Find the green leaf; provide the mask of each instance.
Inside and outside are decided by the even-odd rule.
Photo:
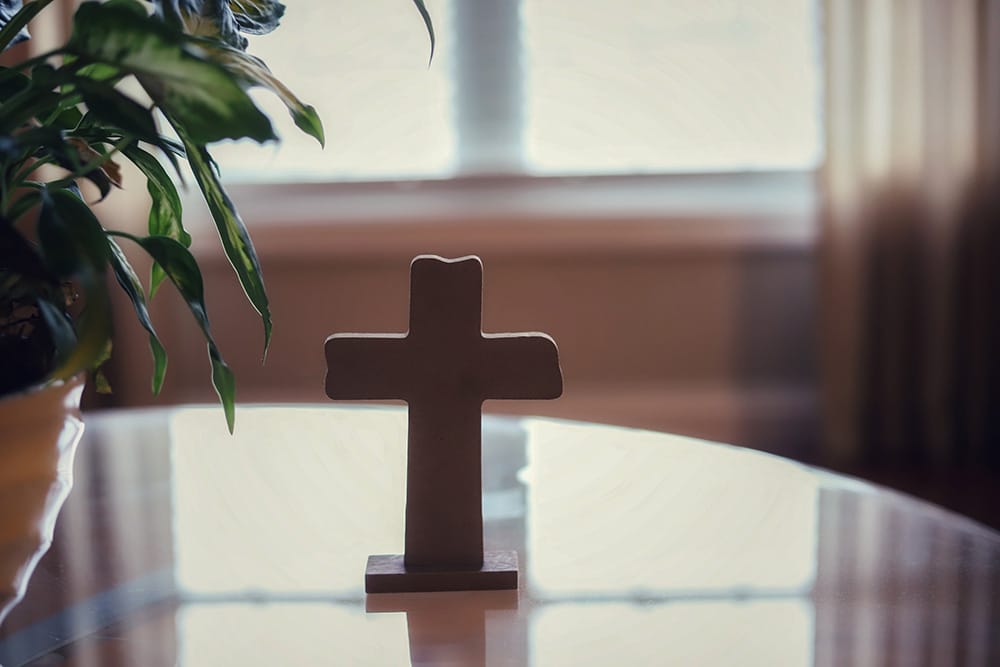
[[[240,30],[250,34],[261,35],[269,33],[278,27],[279,22],[285,11],[285,6],[281,3],[274,0],[229,0],[228,4],[234,15],[237,24]]]
[[[123,77],[122,71],[117,67],[112,64],[100,63],[94,63],[80,67],[75,72],[80,76],[98,82],[106,83],[112,85],[118,83]],[[66,63],[72,62],[72,56],[66,56],[64,59]]]
[[[42,205],[38,226],[38,237],[47,266],[57,275],[63,277],[74,277],[83,272],[91,271],[96,274],[103,274],[108,264],[109,252],[100,223],[78,194],[66,189],[45,188],[40,192]]]
[[[135,0],[103,0],[104,7],[112,7],[117,10],[129,12],[140,18],[148,18],[148,13],[145,5]]]
[[[5,158],[15,156],[15,162],[20,162],[30,157],[44,159],[49,162],[54,162],[70,172],[69,178],[86,178],[94,183],[100,191],[102,198],[110,192],[112,184],[117,184],[117,176],[113,163],[101,144],[109,141],[107,136],[97,136],[91,140],[85,139],[73,132],[65,132],[56,127],[35,127],[16,134],[8,142],[1,142],[0,153]],[[15,187],[20,186],[19,179],[11,174],[9,183]],[[25,176],[34,169],[30,164],[20,176]]]
[[[85,369],[92,368],[102,360],[110,340],[110,302],[105,278],[109,255],[108,246],[101,225],[85,203],[72,190],[44,188],[41,192],[42,204],[38,224],[38,236],[45,265],[56,275],[77,285],[84,298],[84,309],[76,321],[76,343],[71,352],[64,356],[52,376],[57,379],[66,379]],[[54,336],[57,318],[43,310],[43,314]]]
[[[0,108],[0,132],[13,133],[33,118],[48,112],[59,106],[62,98],[58,93],[32,86],[11,98],[6,100]]]
[[[27,89],[31,84],[31,79],[26,75],[13,69],[3,68],[0,71],[0,101],[6,102],[16,94],[20,93]]]
[[[183,31],[190,35],[221,42],[242,50],[246,48],[248,41],[240,33],[236,18],[227,0],[178,0],[177,7]]]
[[[7,212],[7,216],[11,221],[15,221],[39,204],[40,200],[40,196],[38,192],[34,190],[30,190],[12,203]]]
[[[307,134],[313,137],[323,146],[325,142],[323,126],[315,108],[302,102],[298,97],[273,74],[262,60],[244,52],[216,44],[204,44],[206,49],[214,60],[219,63],[247,85],[265,87],[278,96],[286,106],[297,127]]]
[[[87,290],[87,305],[83,313],[78,317],[76,327],[78,342],[73,352],[53,374],[54,379],[67,379],[84,370],[93,369],[103,356],[111,337],[111,318],[109,297],[106,287],[103,283],[92,286]]]
[[[78,138],[64,136],[60,133],[58,140],[42,146],[36,154],[43,157],[50,157],[59,165],[71,173],[66,179],[86,178],[98,187],[101,201],[109,194],[113,184],[118,185],[120,181],[117,176],[113,177],[116,168],[109,155],[100,142],[93,144]]]
[[[120,247],[111,237],[107,239],[110,250],[111,265],[118,283],[130,299],[140,324],[148,333],[150,350],[154,361],[154,370],[152,380],[152,391],[154,395],[159,394],[165,375],[167,363],[167,355],[156,333],[151,320],[141,284],[135,272]]]
[[[98,394],[112,394],[112,389],[103,368],[97,368],[94,374],[95,389]]]
[[[30,38],[26,26],[37,14],[53,0],[37,0],[24,4],[20,9],[16,9],[20,3],[16,0],[1,0],[0,5],[0,26],[0,51],[6,50],[7,48]]]
[[[88,110],[99,121],[116,127],[121,131],[134,135],[138,139],[153,144],[157,143],[159,135],[151,110],[145,107],[108,84],[91,80],[85,77],[75,77],[71,82],[80,92]]]
[[[65,130],[75,130],[79,125],[83,118],[83,113],[75,106],[64,109],[57,109],[46,119],[40,119],[43,124],[59,128]]]
[[[112,388],[104,371],[104,364],[110,359],[112,351],[112,342],[109,338],[100,358],[96,362],[93,374],[93,378],[97,393],[102,394],[112,394]]]
[[[77,343],[77,335],[71,319],[63,307],[43,298],[39,298],[35,303],[49,332],[55,351],[55,361],[58,366],[64,364],[71,354]]]
[[[233,203],[224,190],[213,168],[214,162],[205,147],[194,144],[180,126],[174,124],[175,129],[184,144],[194,177],[202,191],[219,233],[226,256],[233,267],[250,302],[261,317],[264,330],[264,359],[269,346],[272,326],[268,300],[257,255],[248,232]],[[173,125],[173,118],[167,117]]]
[[[212,369],[212,382],[223,407],[228,429],[231,435],[234,431],[235,417],[235,376],[219,354],[218,349],[210,344],[209,353]]]
[[[161,264],[172,282],[187,302],[190,310],[209,340],[210,327],[204,302],[204,286],[200,270],[195,259],[188,249],[175,240],[168,237],[158,236],[137,237],[121,231],[107,231],[109,235],[128,239],[138,244],[155,260]]]
[[[178,157],[185,157],[184,147],[174,139],[159,133],[155,139],[147,142],[152,144],[159,148],[170,163],[173,168],[179,182],[184,185],[184,173],[180,168]],[[107,137],[109,132],[114,132],[113,128],[100,127],[96,118],[89,113],[80,124],[80,128],[72,132],[72,136],[79,136],[92,141],[98,137]],[[113,140],[108,142],[113,143]]]
[[[149,234],[155,236],[167,236],[176,240],[186,247],[190,247],[192,239],[183,227],[181,199],[172,180],[155,157],[137,146],[133,145],[125,148],[123,152],[143,173],[147,179],[147,189],[152,200],[148,222]],[[152,299],[166,275],[158,264],[154,262],[151,269],[149,298]]]
[[[233,431],[235,415],[235,382],[233,374],[222,358],[212,335],[204,299],[203,280],[196,261],[188,249],[176,240],[162,236],[137,237],[123,232],[109,232],[111,235],[129,239],[138,244],[160,265],[184,299],[206,338],[212,369],[212,381],[224,410],[229,430]]]
[[[147,178],[149,193],[155,202],[149,218],[148,229],[150,235],[167,236],[179,241],[186,247],[190,247],[192,238],[184,229],[182,223],[182,205],[180,197],[172,180],[155,156],[133,144],[123,149],[123,154],[135,164]]]
[[[156,104],[184,128],[193,141],[201,145],[225,139],[250,138],[262,143],[276,138],[268,118],[260,111],[242,88],[224,68],[202,57],[192,39],[160,19],[139,14],[128,8],[131,3],[107,3],[86,2],[81,5],[74,18],[73,32],[66,48],[85,61],[113,64],[126,73],[134,75]]]
[[[421,16],[425,25],[430,41],[430,51],[429,62],[431,62],[433,58],[436,42],[432,19],[428,10],[427,9],[423,0],[413,0],[414,4]]]
[[[11,217],[0,218],[0,271],[0,275],[17,275],[14,285],[0,284],[4,296],[20,291],[23,296],[33,296],[39,294],[56,294],[59,279],[47,269],[36,245],[28,241],[14,225]],[[31,190],[24,196],[32,196],[35,205],[40,201],[37,191]],[[51,289],[42,289],[47,284]]]
[[[3,105],[0,109],[0,126],[10,131],[16,130],[34,118],[44,125],[51,118],[72,107],[80,101],[78,96],[61,88],[74,74],[67,68],[57,69],[44,62],[35,65],[30,71],[30,77],[8,70],[0,71],[0,85],[4,90]],[[19,85],[20,91],[14,91]]]
[[[150,271],[150,284],[148,293],[150,301],[154,298],[160,287],[167,276],[162,267],[154,261],[151,266]]]

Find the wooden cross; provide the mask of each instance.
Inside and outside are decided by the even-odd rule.
[[[481,333],[482,261],[473,255],[452,260],[422,254],[411,262],[410,330],[404,334],[333,334],[325,343],[327,365],[326,392],[331,399],[402,399],[408,403],[408,450],[405,541],[404,556],[370,556],[366,573],[367,593],[517,588],[517,552],[485,552],[483,546],[481,443],[481,407],[484,399],[553,399],[562,394],[562,379],[556,345],[550,337],[539,333],[485,334]]]

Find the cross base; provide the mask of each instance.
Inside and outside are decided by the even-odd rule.
[[[406,569],[403,555],[371,555],[368,559],[365,578],[365,593],[394,593],[516,589],[518,585],[518,564],[517,551],[485,551],[483,567],[477,570],[465,569]]]

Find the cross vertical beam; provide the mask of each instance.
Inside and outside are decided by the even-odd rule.
[[[479,569],[483,563],[483,541],[480,402],[471,400],[447,405],[418,402],[409,407],[409,422],[404,560],[406,567],[433,568]]]

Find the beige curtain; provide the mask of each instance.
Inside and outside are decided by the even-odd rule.
[[[827,461],[851,464],[860,462],[998,465],[1000,444],[1000,228],[1000,0],[823,0],[826,82],[827,161],[822,172],[824,210],[821,240],[823,306],[822,333]]]

